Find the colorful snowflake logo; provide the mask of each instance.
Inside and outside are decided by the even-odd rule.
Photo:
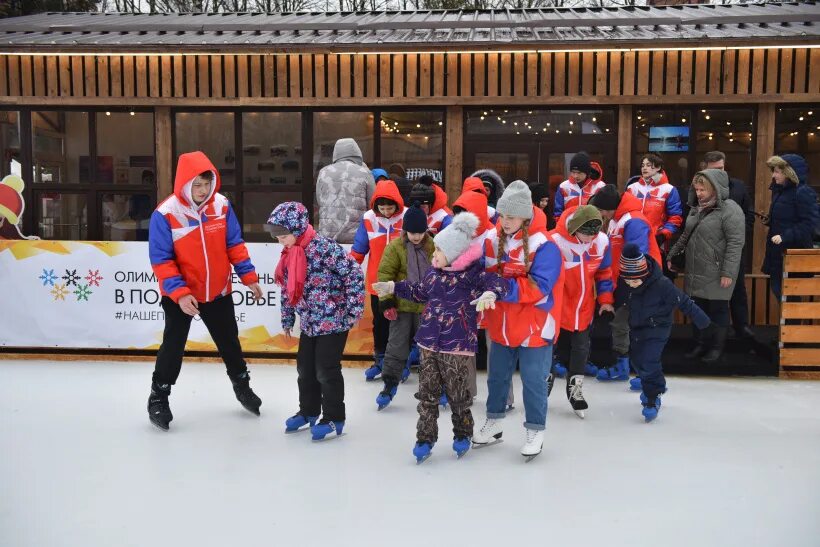
[[[88,282],[88,286],[95,286],[99,287],[101,282],[104,278],[100,275],[99,270],[89,270],[88,275],[84,279]]]
[[[54,286],[54,282],[59,278],[54,274],[54,270],[49,270],[43,269],[43,273],[38,278],[43,281],[43,286]]]
[[[56,283],[51,291],[55,301],[60,300],[65,300],[65,296],[67,296],[70,292],[64,284]]]
[[[70,286],[72,285],[77,286],[77,282],[80,280],[80,276],[77,275],[77,269],[71,270],[65,269],[66,274],[61,278],[66,281],[65,286]]]
[[[88,296],[93,294],[88,285],[78,285],[78,288],[73,292],[77,297],[78,302],[82,300],[88,301]]]

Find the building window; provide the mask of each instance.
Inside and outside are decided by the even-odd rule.
[[[562,138],[599,135],[615,135],[615,110],[593,110],[577,109],[555,110],[515,110],[498,108],[473,110],[467,112],[465,133],[470,136],[494,136],[501,135],[543,138],[547,137]]]
[[[680,109],[645,109],[636,111],[633,129],[634,151],[629,173],[636,175],[640,173],[640,165],[642,156],[647,153],[658,154],[664,161],[664,170],[671,183],[679,189],[684,200],[683,190],[687,188],[694,173],[691,161],[694,152],[690,136],[692,108]]]
[[[295,186],[301,185],[302,140],[301,131],[301,114],[297,112],[248,112],[242,114],[243,187],[265,185],[282,186],[286,185]]]
[[[775,132],[776,133],[774,154],[779,155],[793,153],[801,156],[808,162],[810,175],[809,183],[820,194],[820,139],[820,103],[783,106],[777,109]]]
[[[175,137],[175,148],[177,157],[181,154],[198,150],[204,152],[219,172],[223,186],[233,186],[236,181],[235,177],[237,161],[235,148],[236,144],[235,139],[234,113],[228,112],[180,112],[176,114]]]
[[[440,111],[424,112],[398,111],[400,112],[382,112],[380,116],[380,133],[381,167],[390,173],[394,172],[412,181],[425,174],[430,174],[437,182],[443,182],[443,157],[444,113]]]
[[[89,116],[88,112],[66,111],[32,111],[33,158],[34,168],[34,183],[47,185],[88,184],[92,179],[92,166],[89,154]],[[114,167],[104,162],[93,166],[93,170],[104,176]]]
[[[314,145],[313,166],[314,178],[323,167],[333,163],[333,152],[336,141],[342,138],[354,138],[362,152],[364,161],[370,169],[375,168],[374,161],[374,134],[373,130],[375,116],[374,112],[315,112],[313,119],[313,139]]]
[[[156,204],[156,190],[145,193],[103,193],[101,200],[101,211],[102,239],[108,241],[147,241],[150,219]]]
[[[697,127],[696,140],[697,164],[694,169],[698,170],[705,168],[703,157],[706,152],[718,150],[726,155],[725,168],[731,177],[742,181],[746,184],[747,190],[754,204],[753,158],[752,151],[754,139],[754,110],[750,108],[716,109],[702,107],[696,110]],[[695,170],[691,173],[694,178]]]
[[[5,176],[11,174],[15,174],[22,177],[20,134],[20,117],[18,112],[14,111],[0,111],[0,149],[2,149],[3,156],[0,165],[0,176]]]
[[[37,193],[38,201],[37,229],[39,236],[45,239],[70,240],[89,240],[88,221],[88,197],[86,193],[50,192],[42,191]]]
[[[140,112],[113,112],[107,111],[96,113],[97,166],[105,166],[104,170],[98,169],[96,183],[107,184],[155,187],[154,132],[153,114]]]

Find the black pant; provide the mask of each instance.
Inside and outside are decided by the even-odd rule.
[[[297,362],[300,414],[309,417],[322,415],[324,421],[345,421],[344,388],[344,381],[341,368],[341,359],[348,335],[348,331],[312,337],[302,333],[300,338],[297,356]]]
[[[699,298],[691,298],[706,314],[712,321],[712,322],[719,327],[728,327],[730,322],[729,317],[730,317],[728,301],[724,300],[711,300]]]
[[[389,335],[390,322],[379,310],[379,297],[371,294],[371,308],[373,316],[373,328],[374,352],[378,355],[384,355],[386,351]]]
[[[486,333],[486,329],[479,329],[477,332],[477,341],[476,364],[476,370],[487,370],[488,354],[488,347]]]
[[[228,374],[231,378],[236,378],[247,371],[247,365],[243,357],[234,310],[234,305],[230,295],[225,295],[211,302],[198,304],[200,318],[207,328],[226,366]],[[165,295],[160,302],[165,314],[165,324],[162,343],[158,351],[153,380],[158,385],[175,384],[180,372],[186,343],[193,318],[182,311],[181,307]]]
[[[743,328],[748,326],[748,320],[749,314],[747,293],[745,283],[745,279],[744,262],[741,262],[736,284],[730,300],[731,321],[736,333],[740,333]]]
[[[588,360],[590,351],[590,328],[580,331],[569,331],[562,329],[555,349],[558,361],[568,368],[568,378],[577,375],[583,375],[585,371],[585,366]]]

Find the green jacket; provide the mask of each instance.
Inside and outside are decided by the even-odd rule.
[[[401,281],[407,279],[407,238],[405,233],[399,238],[395,239],[387,245],[380,262],[377,274],[378,281]],[[399,312],[420,313],[424,310],[424,304],[418,304],[392,296],[380,298],[380,312],[395,306]],[[435,248],[432,237],[426,234],[423,242],[429,263],[432,259]]]

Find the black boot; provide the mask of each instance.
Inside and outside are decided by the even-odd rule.
[[[735,327],[734,332],[735,330],[735,338],[743,340],[755,340],[756,338],[754,331],[747,325],[743,325],[742,327]]]
[[[686,359],[698,359],[707,352],[707,348],[702,331],[693,325],[692,327],[693,333],[693,339],[696,345],[691,350],[684,355]]]
[[[703,363],[711,365],[717,363],[721,358],[723,353],[724,347],[728,332],[728,327],[716,327],[715,333],[711,341],[710,347],[701,359]]]
[[[260,415],[259,409],[262,403],[261,399],[252,391],[249,385],[249,372],[245,371],[239,376],[231,379],[236,397],[245,409],[258,416]]]
[[[151,423],[158,428],[164,431],[169,431],[169,422],[173,419],[168,400],[171,390],[171,386],[167,384],[161,385],[152,382],[150,395],[148,400],[147,407]]]

